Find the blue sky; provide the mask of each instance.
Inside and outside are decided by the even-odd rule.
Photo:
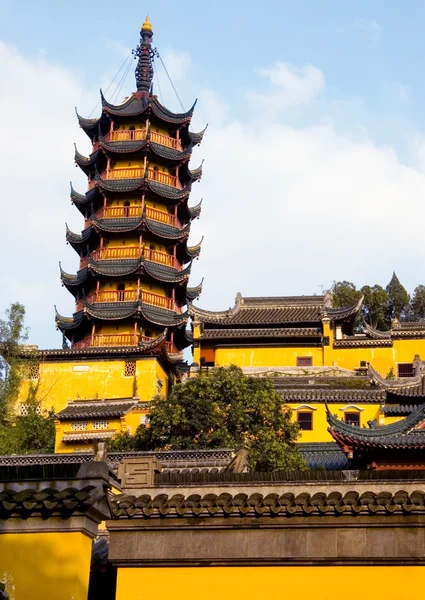
[[[137,46],[140,26],[148,12],[154,28],[154,43],[165,60],[186,107],[198,96],[195,129],[209,123],[208,135],[191,162],[195,166],[204,157],[204,178],[192,195],[192,205],[204,196],[204,210],[191,239],[195,244],[202,235],[206,236],[201,257],[194,267],[193,285],[204,275],[204,292],[199,304],[207,308],[228,308],[238,290],[247,295],[317,293],[339,279],[351,280],[358,284],[387,284],[394,268],[409,291],[425,280],[422,267],[425,178],[425,93],[423,59],[425,55],[425,4],[419,1],[299,2],[140,2],[31,2],[0,0],[0,106],[3,116],[3,150],[0,155],[3,172],[3,218],[0,224],[0,251],[9,257],[0,267],[0,314],[11,301],[19,300],[27,306],[32,342],[56,347],[61,340],[53,325],[53,303],[64,315],[72,313],[72,302],[58,280],[57,263],[61,259],[69,273],[76,270],[76,257],[64,241],[63,224],[66,220],[76,232],[82,227],[77,211],[68,203],[69,178],[84,192],[84,178],[73,166],[73,141],[85,155],[90,152],[87,139],[79,130],[73,114],[74,104],[85,116],[95,107],[99,86],[106,87],[122,63],[129,48]],[[180,109],[160,68],[164,103],[174,110]],[[122,90],[122,96],[134,90],[133,68]],[[17,202],[22,214],[18,232],[8,224],[16,215]],[[23,129],[26,144],[18,143],[16,132]]]

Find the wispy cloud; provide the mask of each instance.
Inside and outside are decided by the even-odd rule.
[[[274,88],[270,92],[254,93],[255,101],[261,101],[268,112],[274,115],[281,111],[291,107],[307,103],[311,101],[325,89],[325,79],[321,70],[311,64],[307,64],[301,67],[297,67],[285,62],[277,62],[269,68],[256,69],[257,74],[268,79]]]

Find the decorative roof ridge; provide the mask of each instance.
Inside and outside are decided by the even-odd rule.
[[[202,197],[198,204],[192,207],[188,207],[189,212],[191,219],[199,218],[199,217],[201,210],[203,198],[202,200]]]
[[[200,241],[196,244],[193,246],[188,246],[186,240],[186,251],[189,256],[193,257],[193,258],[198,256],[201,250],[201,246],[204,238],[204,236],[202,236]]]
[[[393,323],[392,328],[392,330],[399,330],[420,329],[425,329],[425,321],[398,321],[397,323]]]
[[[391,331],[382,331],[377,329],[366,323],[365,324],[365,328],[366,334],[375,339],[391,339]]]
[[[85,128],[89,128],[91,129],[98,125],[99,121],[100,123],[100,118],[86,118],[81,116],[78,112],[77,107],[75,107],[75,111],[80,127]]]
[[[90,201],[91,197],[97,194],[97,190],[95,187],[84,194],[81,194],[75,191],[73,187],[72,182],[70,182],[70,197],[72,202],[77,205],[82,204],[84,204]]]
[[[247,308],[264,308],[274,308],[278,306],[289,306],[303,304],[323,306],[324,296],[306,295],[307,296],[300,295],[302,296],[288,296],[242,297],[242,304]]]
[[[174,113],[168,109],[159,101],[157,96],[153,95],[150,98],[153,110],[156,107],[163,113],[169,117],[175,119],[183,120],[184,119],[190,119],[194,112],[197,102],[197,98],[191,107],[188,111],[181,113]]]
[[[188,131],[188,134],[193,144],[200,144],[202,141],[204,135],[208,127],[208,122],[205,127],[202,131],[198,132],[192,132]]]
[[[100,92],[101,104],[103,108],[114,110],[121,110],[131,105],[135,101],[139,100],[137,96],[136,97],[137,92],[131,93],[129,97],[123,102],[121,104],[115,105],[106,100],[102,88],[98,91]]]
[[[186,289],[186,298],[191,301],[195,300],[201,293],[202,291],[203,284],[204,278],[202,278],[201,283],[196,286],[190,287],[192,286],[187,286]]]
[[[65,222],[66,230],[66,240],[70,243],[81,243],[87,241],[90,237],[92,230],[92,226],[90,225],[83,230],[81,234],[74,233],[68,226]]]
[[[137,314],[139,307],[139,302],[128,302],[124,303],[131,306],[114,306],[121,303],[109,303],[112,305],[102,309],[102,308],[94,304],[89,304],[84,297],[82,301],[84,309],[84,313],[90,315],[91,317],[103,320],[123,320],[132,317]],[[107,309],[112,309],[114,314],[108,318],[105,313]]]
[[[173,239],[179,239],[183,238],[189,234],[190,228],[190,222],[185,225],[181,229],[174,225],[161,223],[160,221],[156,221],[155,219],[151,219],[147,217],[142,217],[142,219],[145,218],[146,226],[153,234],[163,238],[168,239],[167,234],[163,235],[160,234],[157,228],[165,226],[176,232],[173,236]]]
[[[330,318],[334,321],[347,318],[357,314],[361,308],[364,298],[363,294],[356,302],[351,305],[339,308],[335,308],[324,306],[324,316]]]
[[[376,438],[385,437],[389,435],[393,435],[410,433],[415,427],[418,424],[425,419],[425,403],[423,403],[413,412],[405,418],[390,424],[373,427],[368,429],[355,426],[340,420],[330,412],[329,406],[326,403],[327,420],[329,425],[328,430],[334,438],[333,433],[334,429],[336,434],[341,433],[350,437],[365,438]],[[425,430],[418,430],[423,432],[425,436]]]
[[[368,369],[368,373],[370,378],[373,383],[388,390],[396,390],[401,388],[416,387],[422,383],[422,376],[420,370],[421,369],[417,369],[417,374],[412,377],[401,378],[395,379],[386,379],[381,375],[369,364]]]
[[[199,317],[202,321],[202,317],[207,318],[212,318],[215,320],[225,319],[229,317],[236,316],[240,311],[242,307],[242,297],[240,293],[238,293],[235,300],[235,305],[231,308],[226,311],[210,311],[196,307],[190,302],[188,311],[190,316],[195,320]]]

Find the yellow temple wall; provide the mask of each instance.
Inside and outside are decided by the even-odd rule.
[[[17,600],[87,600],[92,546],[92,539],[80,532],[33,532],[28,533],[0,533],[0,581],[5,582],[10,599]]]
[[[327,430],[328,426],[326,415],[326,407],[324,403],[296,402],[298,403],[287,403],[292,410],[292,421],[297,422],[297,412],[313,412],[312,422],[313,430],[301,430],[297,442],[333,442],[335,441]],[[378,423],[380,416],[379,414],[380,404],[350,403],[342,403],[340,404],[330,404],[329,408],[332,414],[337,416],[342,421],[344,417],[344,410],[340,410],[345,408],[349,412],[360,412],[360,427],[367,426],[367,422],[376,419]],[[298,406],[310,406],[314,409],[305,408],[301,409],[297,411]],[[358,411],[354,406],[362,409]],[[384,424],[388,424],[387,419]],[[347,406],[352,407],[348,410]]]
[[[341,600],[358,600],[359,594],[368,599],[400,600],[399,598],[417,597],[425,575],[425,566],[326,566],[322,567],[310,566],[279,566],[249,567],[238,567],[118,568],[116,600],[135,600],[158,597],[158,586],[160,581],[160,596],[162,600],[212,600],[264,600],[280,600],[291,597],[301,600]],[[359,586],[368,592],[359,593]]]
[[[136,360],[136,377],[124,375],[125,360],[74,361],[70,360],[54,362],[40,362],[40,372],[37,396],[40,400],[44,409],[48,410],[52,408],[57,412],[65,408],[69,401],[77,399],[85,400],[96,399],[130,398],[136,395],[143,401],[150,401],[158,392],[158,381],[162,382],[161,395],[166,395],[168,391],[168,377],[162,366],[155,357],[142,360]],[[24,381],[19,394],[18,402],[26,402],[28,395],[30,381]],[[33,386],[37,384],[37,380],[30,380]]]
[[[392,368],[397,376],[397,363],[412,363],[415,355],[418,354],[425,359],[425,340],[395,340],[393,347],[335,348],[331,346],[323,348],[319,347],[268,347],[254,346],[243,347],[219,346],[215,348],[215,366],[228,366],[232,364],[242,367],[281,367],[296,366],[298,357],[312,357],[312,367],[320,366],[337,367],[352,370],[360,367],[361,360],[371,364],[382,376],[386,377]],[[200,363],[200,359],[205,355],[206,361],[211,355],[211,346],[205,347],[205,352],[201,341],[201,348],[194,348],[194,362]],[[194,334],[195,341],[197,333],[195,327]],[[304,368],[308,371],[308,367]]]
[[[316,348],[278,347],[217,347],[215,351],[215,366],[228,366],[232,364],[242,367],[266,367],[295,366],[297,356],[308,357],[312,357],[313,366],[322,366],[323,362],[322,356],[323,352],[321,347]]]

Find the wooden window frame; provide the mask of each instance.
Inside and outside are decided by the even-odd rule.
[[[313,357],[311,356],[297,356],[296,359],[296,366],[299,367],[312,367],[313,365]]]
[[[397,366],[397,377],[399,378],[403,378],[412,377],[415,375],[415,371],[413,363],[398,363]],[[402,370],[406,371],[404,373],[399,371],[404,371]],[[402,369],[399,368],[401,367]]]
[[[354,411],[347,411],[345,412],[344,413],[344,421],[345,423],[350,424],[354,426],[360,427],[361,420],[361,416],[360,412]],[[358,421],[358,423],[352,423],[350,419],[354,415]]]
[[[297,414],[297,422],[299,425],[301,431],[312,431],[313,429],[313,411],[298,411]],[[304,416],[305,415],[309,415],[310,419],[310,427],[302,427],[301,421],[300,420],[300,416]]]

